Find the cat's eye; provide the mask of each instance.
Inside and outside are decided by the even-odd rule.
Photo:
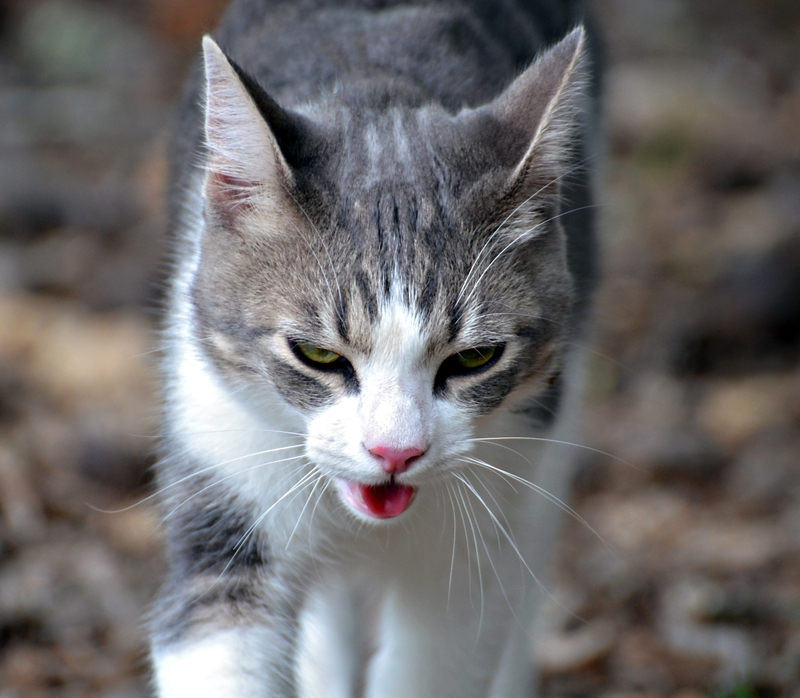
[[[309,343],[298,342],[293,344],[293,348],[296,354],[301,358],[312,364],[317,364],[323,366],[332,366],[343,361],[343,357],[337,353],[327,349],[315,346]]]
[[[461,367],[468,370],[476,369],[490,362],[495,355],[496,351],[496,347],[491,346],[468,349],[454,355]]]
[[[319,346],[312,342],[305,342],[301,340],[288,339],[289,347],[297,359],[308,367],[316,371],[338,374],[351,386],[358,384],[354,367],[346,357],[332,350]]]
[[[455,376],[463,376],[484,371],[496,363],[503,353],[504,345],[490,345],[463,350],[449,357],[441,364],[434,380],[434,387],[438,390],[443,389],[448,379]]]

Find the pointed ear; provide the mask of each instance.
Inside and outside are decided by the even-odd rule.
[[[253,95],[254,82],[247,86],[243,80],[250,80],[235,68],[212,38],[206,35],[203,40],[203,49],[206,85],[205,98],[205,135],[208,154],[205,185],[206,201],[225,222],[232,224],[241,216],[260,206],[276,203],[285,203],[288,199],[286,192],[293,182],[292,172],[263,113],[265,109],[275,111],[277,119],[281,120],[280,107],[261,91]]]
[[[501,199],[522,216],[529,218],[531,214],[550,216],[557,210],[561,181],[575,164],[576,142],[579,136],[588,84],[588,66],[585,29],[578,27],[557,44],[545,52],[493,102],[476,111],[484,123],[481,129],[485,139],[488,123],[495,141],[494,150],[497,157],[510,172],[501,186]]]

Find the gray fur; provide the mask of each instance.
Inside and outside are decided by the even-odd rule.
[[[292,348],[299,341],[371,355],[374,329],[388,300],[399,296],[423,320],[430,362],[441,361],[468,346],[498,346],[497,363],[457,381],[440,369],[431,387],[436,400],[448,401],[476,418],[491,413],[517,390],[534,390],[532,417],[540,428],[553,422],[560,396],[559,374],[565,339],[580,325],[593,276],[590,195],[584,159],[587,148],[586,96],[593,78],[583,32],[575,31],[523,74],[535,56],[582,21],[581,2],[489,0],[394,2],[299,0],[241,0],[233,3],[215,37],[236,74],[226,72],[224,59],[207,85],[199,68],[190,88],[173,153],[172,231],[177,278],[189,257],[198,257],[192,277],[175,281],[172,316],[190,322],[192,350],[204,356],[216,380],[254,402],[278,399],[288,408],[309,415],[361,390],[358,373],[349,367],[321,372],[291,361]],[[168,648],[205,629],[243,623],[273,624],[285,638],[278,669],[281,696],[295,696],[291,672],[294,637],[290,630],[302,602],[303,577],[321,551],[313,548],[305,563],[288,564],[259,525],[258,513],[220,483],[203,476],[183,450],[181,433],[173,433],[168,392],[167,438],[161,480],[177,513],[168,521],[171,573],[154,619],[155,648]],[[227,134],[239,129],[265,148],[255,153]]]

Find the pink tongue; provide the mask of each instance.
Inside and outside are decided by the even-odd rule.
[[[377,518],[392,518],[402,513],[408,508],[415,493],[415,488],[390,482],[382,485],[359,485],[359,493],[368,512]]]

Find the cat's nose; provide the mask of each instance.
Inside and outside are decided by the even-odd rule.
[[[424,451],[417,448],[398,449],[387,446],[376,446],[368,451],[382,460],[381,465],[384,471],[391,475],[400,474],[406,472],[414,460],[425,453]]]

